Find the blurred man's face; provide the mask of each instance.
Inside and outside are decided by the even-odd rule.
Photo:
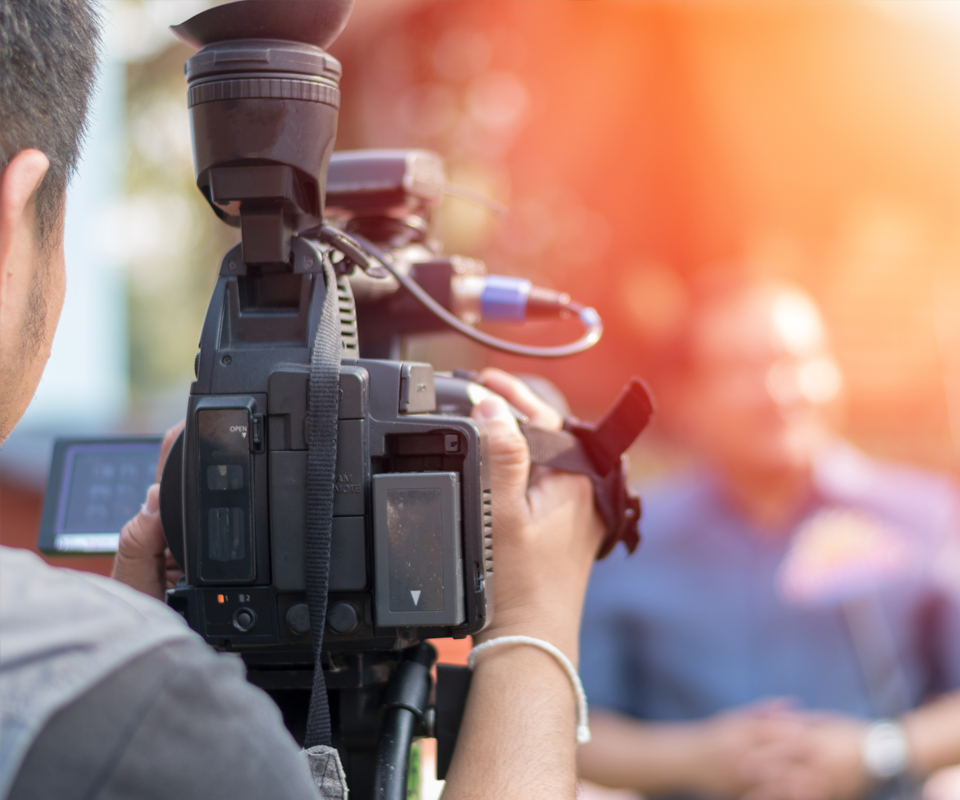
[[[817,309],[805,295],[787,288],[764,287],[750,290],[713,305],[698,321],[693,332],[693,365],[682,398],[682,419],[692,445],[705,457],[724,469],[790,471],[808,468],[814,455],[830,437],[829,414],[841,390],[841,375],[827,345],[824,328]]]

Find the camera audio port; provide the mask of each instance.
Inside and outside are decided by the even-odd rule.
[[[253,610],[243,607],[235,611],[233,615],[233,624],[236,629],[244,633],[249,632],[255,625],[257,620],[256,615]]]

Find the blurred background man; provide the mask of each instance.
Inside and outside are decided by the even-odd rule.
[[[960,520],[956,496],[948,481],[931,473],[875,462],[839,440],[832,429],[842,381],[815,304],[789,285],[731,275],[710,282],[697,300],[677,356],[680,371],[659,392],[671,426],[696,456],[696,465],[684,475],[645,490],[645,540],[638,558],[613,557],[595,566],[582,629],[582,672],[592,709],[593,743],[581,749],[581,775],[605,785],[635,788],[651,795],[771,798],[839,798],[906,796],[910,786],[934,769],[960,761],[960,592],[947,576]]]

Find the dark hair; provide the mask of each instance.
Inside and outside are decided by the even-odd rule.
[[[87,110],[96,75],[99,45],[99,16],[91,0],[0,0],[0,170],[20,151],[30,148],[41,150],[50,160],[50,167],[36,194],[38,236],[43,247],[57,240],[62,233],[63,198],[67,182],[76,168],[85,131]]]

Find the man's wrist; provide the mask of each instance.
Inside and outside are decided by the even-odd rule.
[[[578,662],[578,630],[568,621],[556,621],[552,622],[542,619],[528,619],[524,617],[504,618],[495,614],[494,622],[487,628],[473,636],[475,645],[497,638],[508,636],[529,636],[548,642],[561,650],[575,666]]]
[[[670,734],[675,740],[671,751],[677,755],[677,760],[673,767],[678,781],[678,786],[683,792],[699,795],[717,795],[717,757],[722,745],[724,733],[711,717],[692,721],[676,723],[664,727],[664,732]]]
[[[864,772],[873,779],[879,781],[888,781],[906,774],[910,766],[910,745],[904,728],[898,721],[887,719],[875,720],[868,725],[861,740],[861,755]]]
[[[488,653],[492,650],[518,646],[534,647],[553,657],[566,673],[577,702],[577,726],[576,739],[578,744],[587,744],[591,738],[588,723],[587,701],[583,686],[575,666],[563,652],[551,643],[545,640],[525,635],[509,635],[486,640],[472,649],[467,664],[472,670],[475,666],[477,657]]]

